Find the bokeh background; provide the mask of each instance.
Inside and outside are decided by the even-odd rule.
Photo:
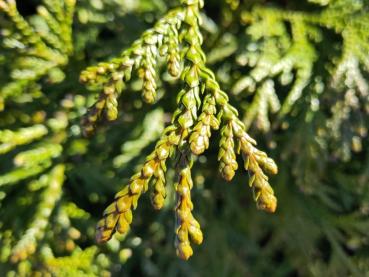
[[[0,275],[6,276],[369,276],[369,146],[367,136],[369,105],[368,75],[369,69],[369,2],[365,0],[258,1],[254,0],[206,0],[203,14],[204,52],[222,87],[229,95],[259,147],[276,160],[280,173],[270,179],[278,199],[278,208],[275,214],[267,214],[256,209],[248,183],[248,174],[240,169],[229,184],[218,173],[217,150],[220,137],[212,135],[210,149],[198,157],[193,169],[194,187],[193,191],[194,213],[202,227],[205,242],[194,249],[194,256],[186,262],[177,259],[174,247],[174,164],[168,164],[167,181],[168,196],[164,208],[159,212],[152,209],[148,193],[141,198],[129,233],[124,237],[117,235],[107,244],[97,245],[94,239],[96,223],[116,192],[124,186],[150,153],[176,106],[175,97],[182,83],[168,77],[164,67],[158,68],[158,101],[153,105],[144,104],[140,97],[141,84],[138,77],[129,82],[119,101],[119,118],[111,123],[101,121],[93,137],[86,138],[81,135],[80,119],[98,95],[79,83],[79,74],[84,68],[118,55],[171,8],[179,5],[178,1],[154,0],[78,0],[74,11],[72,27],[60,30],[66,34],[70,32],[72,49],[62,42],[62,56],[50,55],[40,61],[28,50],[26,41],[40,35],[54,39],[40,4],[50,10],[63,0],[17,0],[18,11],[31,25],[34,32],[22,38],[8,14],[0,10],[0,145]]]

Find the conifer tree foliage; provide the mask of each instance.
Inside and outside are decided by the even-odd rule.
[[[314,275],[321,276],[353,275],[364,276],[369,272],[368,236],[369,166],[367,133],[369,106],[369,2],[365,0],[308,0],[304,1],[220,0],[139,1],[121,0],[52,0],[28,1],[0,0],[0,260],[0,273],[5,276],[107,276],[119,274],[163,275],[256,276]],[[178,257],[188,261],[182,262],[174,256],[173,243]],[[245,183],[250,186],[252,193],[245,192]],[[175,237],[170,232],[174,227]]]

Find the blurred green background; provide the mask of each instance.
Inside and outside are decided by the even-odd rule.
[[[369,145],[367,137],[369,105],[369,2],[365,0],[312,0],[308,1],[258,0],[206,0],[203,14],[204,52],[222,87],[229,95],[231,103],[237,107],[250,133],[258,142],[258,146],[277,162],[280,172],[270,180],[279,202],[276,214],[267,214],[256,209],[248,183],[247,173],[240,169],[229,184],[218,175],[217,155],[219,136],[213,134],[209,150],[198,157],[193,169],[194,187],[193,191],[194,213],[201,225],[204,235],[204,244],[194,247],[194,256],[187,262],[177,259],[174,247],[174,208],[175,200],[173,163],[168,164],[167,181],[168,196],[164,208],[158,213],[151,206],[148,192],[141,198],[129,233],[124,237],[118,235],[106,244],[97,245],[94,240],[96,224],[104,209],[140,166],[153,148],[176,106],[176,95],[182,83],[169,78],[163,66],[158,67],[158,101],[153,105],[146,105],[140,98],[141,83],[137,77],[128,83],[119,101],[119,118],[113,122],[100,121],[96,134],[89,138],[81,136],[80,119],[98,95],[79,83],[79,74],[86,67],[117,56],[170,9],[179,5],[179,1],[159,0],[78,0],[71,16],[73,23],[59,24],[59,33],[51,29],[52,21],[39,6],[43,5],[61,23],[68,19],[55,16],[62,0],[16,0],[19,13],[32,27],[33,33],[21,36],[16,26],[21,24],[1,8],[12,1],[0,0],[0,104],[3,108],[0,115],[0,276],[369,276]],[[40,35],[48,47],[61,49],[41,58],[26,43]],[[64,33],[65,40],[60,42],[55,34]],[[68,49],[68,37],[73,48]]]

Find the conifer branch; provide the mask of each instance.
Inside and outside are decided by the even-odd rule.
[[[212,129],[217,130],[219,125],[223,127],[221,144],[220,167],[222,174],[227,180],[231,180],[237,168],[235,153],[232,149],[237,142],[245,161],[245,169],[251,174],[249,183],[253,190],[257,207],[270,212],[274,212],[276,208],[276,199],[263,169],[267,172],[273,174],[277,174],[277,168],[273,160],[267,157],[265,153],[258,150],[254,147],[255,141],[245,132],[245,127],[238,118],[238,111],[229,104],[227,94],[221,90],[212,71],[205,66],[206,59],[201,47],[203,40],[200,30],[200,20],[199,9],[203,4],[197,1],[183,1],[183,6],[170,12],[151,29],[145,32],[142,37],[135,42],[132,47],[124,51],[122,57],[107,63],[101,63],[97,66],[89,68],[81,74],[81,80],[91,85],[98,85],[103,86],[104,93],[100,95],[98,102],[93,106],[85,120],[85,129],[89,134],[104,109],[111,110],[105,102],[115,91],[117,96],[122,92],[113,87],[116,82],[121,82],[126,74],[124,70],[128,70],[129,76],[137,64],[139,76],[143,79],[143,89],[144,101],[153,102],[156,88],[155,77],[155,64],[157,49],[163,43],[158,38],[158,30],[168,25],[169,19],[177,26],[177,31],[169,34],[178,34],[177,42],[182,44],[181,56],[183,60],[183,69],[180,77],[184,83],[184,87],[177,96],[177,102],[178,106],[172,117],[171,125],[166,128],[154,151],[146,158],[146,162],[138,173],[132,177],[128,185],[116,195],[113,203],[105,210],[103,219],[99,221],[97,228],[97,241],[102,242],[109,240],[115,232],[126,233],[132,220],[132,211],[136,208],[138,200],[142,194],[147,191],[149,183],[153,179],[154,191],[152,201],[155,208],[160,209],[163,205],[166,194],[165,189],[165,182],[166,160],[173,152],[178,155],[179,162],[177,192],[178,201],[176,209],[177,219],[176,240],[177,256],[187,260],[192,254],[192,249],[189,242],[189,234],[196,243],[201,243],[202,237],[199,224],[191,215],[192,205],[188,191],[192,188],[191,172],[192,162],[189,152],[189,148],[196,156],[202,153],[208,148]],[[169,71],[178,71],[169,68],[177,62],[170,62],[167,66]],[[168,62],[172,58],[166,50]],[[116,108],[114,108],[114,117],[108,119],[116,118]],[[178,45],[175,49],[181,49]]]

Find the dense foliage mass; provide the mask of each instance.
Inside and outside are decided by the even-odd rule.
[[[369,4],[368,0],[308,0],[304,1],[230,0],[156,0],[36,0],[28,1],[0,0],[0,274],[6,276],[108,276],[112,275],[277,276],[299,275],[332,276],[369,274],[369,165],[367,131],[369,124]],[[181,261],[174,256],[173,243],[179,257],[189,261]]]

